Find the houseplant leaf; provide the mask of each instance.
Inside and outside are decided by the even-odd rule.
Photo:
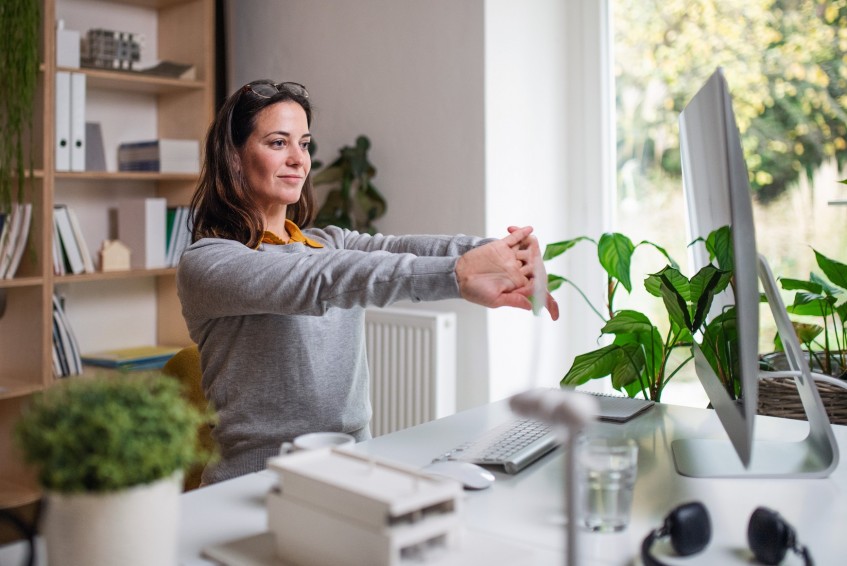
[[[622,351],[620,346],[612,344],[587,353],[576,356],[570,369],[560,382],[561,386],[577,386],[583,384],[589,380],[609,376],[620,361]]]
[[[649,284],[645,281],[645,288],[657,290],[666,307],[670,321],[678,327],[692,329],[692,318],[689,310],[688,299],[690,295],[690,285],[688,280],[677,270],[667,265],[661,272],[648,276]]]
[[[731,272],[719,270],[710,264],[703,267],[690,281],[690,300],[695,306],[692,324],[689,330],[693,332],[700,328],[709,312],[715,296],[726,289],[731,279]]]
[[[788,278],[780,278],[781,287],[786,290],[803,290],[818,294],[823,292],[822,286],[818,283],[810,281]]]
[[[581,241],[589,241],[593,243],[597,243],[593,239],[585,236],[553,243],[547,245],[543,257],[543,262],[554,258],[564,253]]]
[[[837,261],[828,258],[816,250],[813,250],[815,254],[816,260],[818,265],[829,280],[834,284],[843,289],[847,289],[847,265]]]
[[[605,233],[601,237],[598,243],[598,257],[601,265],[610,277],[619,281],[629,293],[632,289],[632,285],[630,276],[631,258],[635,248],[631,240],[625,235],[618,233]]]
[[[632,342],[621,345],[619,362],[613,369],[611,374],[613,386],[617,391],[632,383],[640,383],[638,378],[642,376],[645,364],[644,354],[641,345],[635,342]]]

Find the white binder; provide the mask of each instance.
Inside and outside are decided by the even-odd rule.
[[[86,98],[86,75],[79,73],[71,73],[70,104],[70,135],[71,139],[70,158],[70,171],[84,171],[86,158],[86,127],[85,120],[86,114],[85,110]]]
[[[71,140],[70,127],[71,97],[70,72],[61,71],[56,73],[55,112],[55,140],[54,147],[56,171],[69,171],[71,166],[70,147]]]

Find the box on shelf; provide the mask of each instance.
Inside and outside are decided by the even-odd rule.
[[[198,140],[157,139],[155,140],[121,143],[118,149],[118,171],[149,171],[167,173],[199,173],[200,167],[200,149]]]

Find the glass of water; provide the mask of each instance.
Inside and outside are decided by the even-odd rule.
[[[583,525],[591,531],[604,532],[614,532],[623,530],[628,525],[637,471],[638,445],[631,439],[623,438],[585,437],[579,443],[577,449],[577,475],[580,501],[579,508]]]

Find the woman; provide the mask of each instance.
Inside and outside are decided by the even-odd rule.
[[[308,431],[336,431],[348,433],[361,440],[369,438],[370,408],[364,338],[364,306],[384,306],[399,300],[426,301],[460,297],[488,307],[509,306],[528,309],[535,281],[547,282],[532,228],[511,228],[507,237],[494,241],[462,236],[373,236],[336,228],[308,228],[316,212],[309,157],[311,108],[306,89],[298,84],[255,81],[228,97],[209,130],[201,179],[190,206],[195,219],[192,244],[181,258],[177,275],[178,292],[190,334],[200,349],[204,391],[220,417],[214,435],[220,449],[221,460],[204,471],[203,482],[208,484],[265,468],[266,459],[278,453],[280,444]],[[559,315],[556,303],[545,290],[547,308],[554,319]]]

